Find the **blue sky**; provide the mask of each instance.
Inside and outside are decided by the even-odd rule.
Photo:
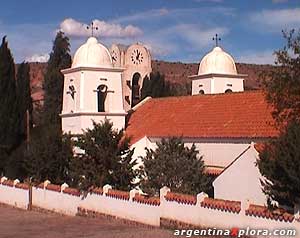
[[[83,24],[87,24],[92,21],[100,27],[97,33],[98,39],[109,47],[113,43],[119,43],[128,44],[136,42],[144,43],[152,52],[153,58],[170,61],[197,62],[214,46],[212,38],[217,32],[222,39],[220,43],[222,47],[234,57],[237,62],[256,63],[274,63],[273,51],[283,47],[284,42],[281,31],[283,29],[300,28],[300,0],[294,0],[156,0],[147,1],[139,0],[94,0],[76,1],[55,0],[49,1],[31,0],[23,1],[11,0],[1,4],[0,15],[0,36],[7,35],[8,41],[16,62],[37,60],[42,61],[47,60],[56,31],[60,29],[64,30],[70,38],[72,55],[77,47],[85,41],[90,33],[85,28]]]

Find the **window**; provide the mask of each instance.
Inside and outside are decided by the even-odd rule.
[[[224,92],[227,93],[232,93],[232,90],[230,89],[228,89]]]
[[[133,76],[132,81],[132,98],[131,103],[132,103],[131,107],[135,106],[139,101],[140,99],[140,87],[139,82],[141,78],[141,75],[139,73],[135,73]]]
[[[107,86],[105,85],[100,85],[99,87],[98,85],[97,92],[97,96],[98,108],[98,112],[105,112],[105,101],[107,94]]]
[[[200,90],[199,93],[200,94],[205,94],[204,90]]]

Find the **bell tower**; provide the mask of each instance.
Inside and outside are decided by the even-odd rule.
[[[83,133],[82,131],[93,126],[93,121],[99,123],[107,119],[113,123],[113,127],[119,130],[125,128],[125,119],[126,113],[123,104],[122,78],[123,68],[113,66],[112,58],[110,53],[106,47],[97,41],[96,37],[90,37],[76,52],[74,56],[72,67],[68,69],[62,70],[64,77],[63,106],[61,115],[62,119],[62,128],[64,132],[69,132],[74,135]]]

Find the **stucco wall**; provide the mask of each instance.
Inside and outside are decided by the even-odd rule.
[[[250,141],[236,140],[219,140],[219,142],[214,140],[208,141],[210,140],[193,139],[195,140],[189,139],[182,139],[186,146],[191,147],[194,142],[196,148],[199,152],[200,157],[202,154],[205,165],[210,166],[216,166],[225,167],[228,165],[246,149],[251,143]],[[156,143],[162,139],[158,138],[152,138],[144,137],[131,146],[131,148],[135,148],[134,154],[134,158],[139,158],[139,156],[145,156],[146,152],[145,151],[145,147],[153,149],[157,148],[156,147]],[[140,159],[137,160],[141,163]]]
[[[29,201],[29,193],[27,189],[21,189],[13,187],[0,184],[0,203],[2,203],[17,207],[23,209],[27,209]]]
[[[262,191],[262,187],[260,181],[263,177],[262,177],[256,164],[256,160],[258,159],[258,154],[254,148],[252,144],[235,162],[226,169],[224,171],[221,175],[217,177],[213,183],[214,189],[214,194],[215,198],[226,199],[230,199],[240,201],[247,201],[247,200],[251,203],[262,205],[266,204],[266,196]]]

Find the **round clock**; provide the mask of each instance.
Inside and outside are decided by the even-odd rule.
[[[115,51],[113,50],[111,54],[113,63],[117,62],[117,55]]]
[[[132,53],[131,55],[131,59],[133,63],[137,65],[142,63],[143,61],[143,55],[139,49],[135,49]]]

